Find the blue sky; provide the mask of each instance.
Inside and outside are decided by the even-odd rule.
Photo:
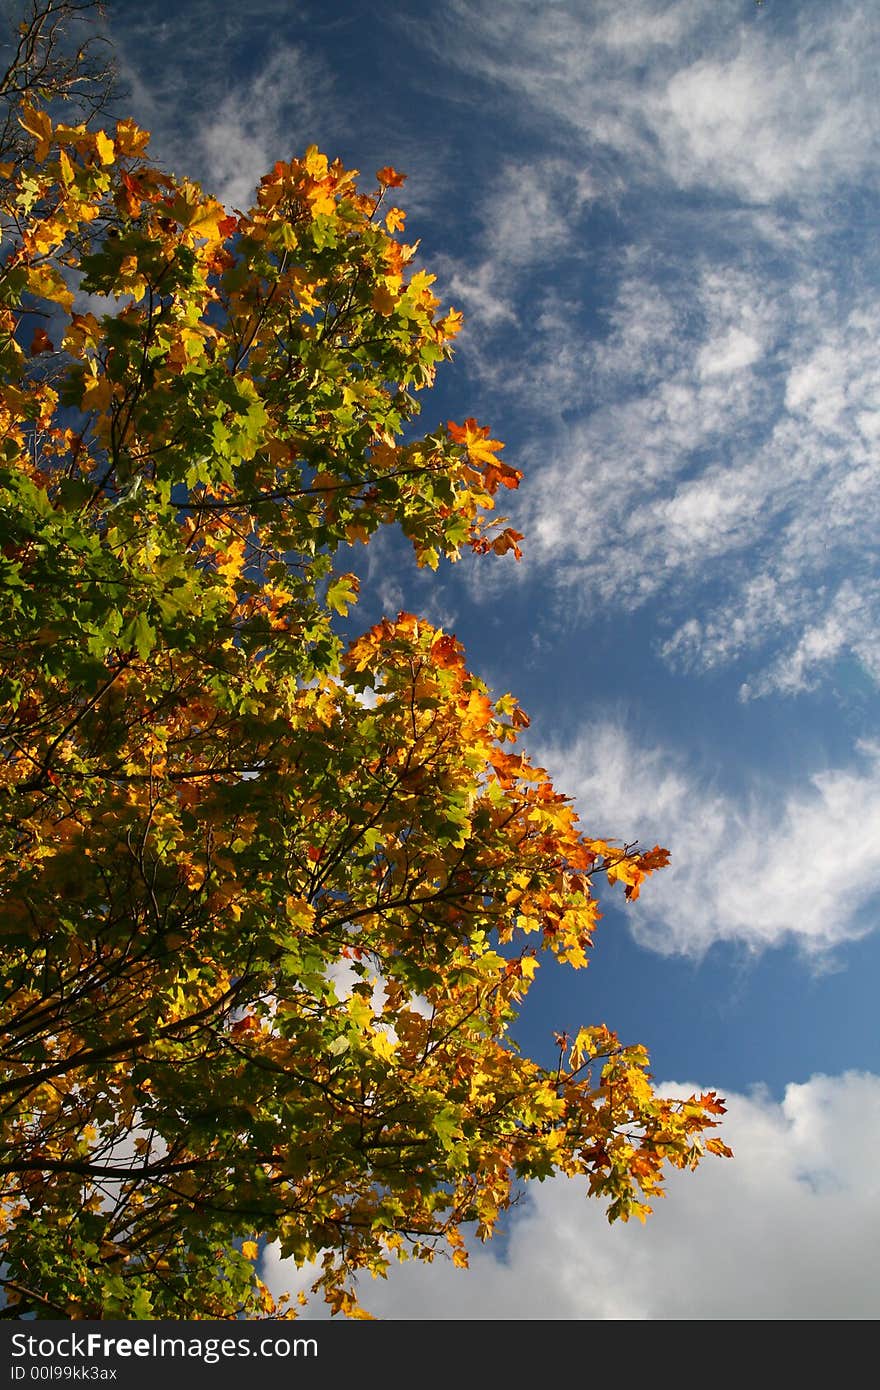
[[[552,1029],[602,1021],[649,1048],[658,1080],[720,1089],[731,1102],[725,1133],[737,1156],[678,1181],[646,1229],[611,1228],[568,1182],[550,1181],[528,1195],[499,1247],[476,1251],[471,1272],[404,1267],[362,1298],[383,1317],[571,1318],[872,1317],[880,1313],[877,1142],[880,1138],[880,1049],[876,1000],[880,961],[880,578],[876,556],[880,525],[880,269],[875,231],[880,201],[880,16],[870,0],[561,0],[386,0],[143,1],[109,8],[132,115],[153,131],[159,158],[241,208],[264,169],[313,143],[365,175],[389,163],[409,174],[400,200],[442,295],[467,317],[457,355],[423,403],[423,425],[477,415],[526,475],[506,510],[527,539],[521,564],[476,557],[431,576],[416,571],[403,544],[388,536],[350,558],[363,575],[362,625],[404,606],[454,631],[494,690],[514,690],[533,719],[527,746],[575,802],[589,832],[669,846],[673,862],[626,911],[612,895],[587,974],[543,969],[519,1027],[524,1048],[549,1059]],[[304,1281],[269,1255],[266,1268],[278,1288]]]

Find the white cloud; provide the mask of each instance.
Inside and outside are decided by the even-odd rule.
[[[645,1225],[608,1225],[598,1204],[584,1198],[583,1185],[558,1178],[530,1188],[524,1207],[510,1220],[507,1250],[495,1254],[492,1246],[473,1248],[470,1270],[458,1271],[441,1258],[429,1266],[394,1266],[387,1281],[363,1279],[360,1298],[375,1315],[391,1319],[574,1320],[873,1319],[880,1315],[880,1191],[876,1153],[880,1138],[880,1077],[849,1071],[789,1085],[780,1103],[760,1092],[729,1096],[722,1134],[735,1151],[734,1160],[706,1159],[696,1173],[671,1174],[667,1195]],[[274,1290],[306,1282],[270,1252],[264,1273]],[[665,1094],[695,1090],[664,1083],[658,1089]]]
[[[486,260],[471,268],[450,263],[444,267],[442,261],[438,264],[441,272],[445,269],[443,280],[447,295],[458,306],[463,306],[467,313],[466,329],[468,334],[489,328],[493,329],[503,324],[516,324],[517,318],[491,261]]]
[[[613,0],[587,5],[575,1],[536,8],[525,0],[489,7],[470,0],[460,0],[449,8],[438,39],[450,60],[515,98],[518,119],[553,120],[586,148],[624,156],[637,180],[671,179],[680,186],[725,189],[757,203],[830,191],[846,181],[876,179],[880,118],[872,93],[880,36],[873,7],[856,0],[834,6],[804,5],[777,23],[775,14],[710,2],[630,0],[624,16]]]
[[[641,746],[615,723],[598,723],[584,728],[572,744],[538,747],[536,758],[574,800],[586,833],[652,845],[658,841],[670,850],[672,864],[647,882],[638,903],[629,909],[631,929],[641,945],[663,952],[700,956],[717,941],[733,941],[757,951],[792,940],[805,952],[817,956],[868,932],[877,924],[880,901],[880,744],[859,744],[859,760],[850,767],[826,768],[785,789],[754,782],[751,795],[741,798],[719,792],[666,749]]]
[[[810,50],[812,39],[832,40],[847,52],[846,23],[807,34],[786,53],[782,42],[773,42],[756,26],[740,33],[737,52],[722,60],[702,59],[675,72],[653,103],[652,124],[660,140],[671,175],[683,184],[726,185],[744,196],[760,201],[822,189],[859,176],[865,165],[865,151],[878,148],[878,120],[872,101],[842,61]],[[864,55],[849,52],[856,73],[865,76]],[[870,48],[876,48],[876,34],[863,22],[860,31]]]
[[[696,670],[744,661],[743,694],[792,693],[812,685],[849,652],[877,678],[880,605],[875,539],[880,530],[880,367],[875,349],[880,329],[880,297],[843,315],[820,267],[800,264],[801,280],[778,285],[774,301],[756,272],[742,266],[724,280],[710,261],[686,283],[661,277],[652,285],[638,254],[619,285],[606,340],[572,346],[570,337],[554,358],[535,333],[524,372],[508,373],[521,399],[571,382],[568,405],[580,405],[579,417],[552,425],[542,404],[542,433],[518,452],[526,480],[511,504],[514,524],[526,535],[524,572],[555,585],[575,610],[632,608],[662,597],[665,622],[675,624],[659,649],[672,665]],[[577,393],[577,378],[590,383],[592,410]]]
[[[824,613],[820,610],[813,621],[805,617],[801,634],[756,680],[742,684],[740,695],[743,700],[772,693],[795,694],[814,687],[825,668],[848,651],[856,656],[864,670],[880,686],[880,633],[877,626],[877,616],[880,611],[880,584],[870,580],[862,590],[846,579],[827,602]]]
[[[702,377],[720,375],[752,365],[758,358],[761,352],[760,344],[754,337],[734,326],[725,331],[719,338],[704,346],[699,353],[697,361],[699,373]]]
[[[595,195],[594,183],[585,168],[573,168],[570,161],[558,159],[543,159],[533,164],[511,163],[502,169],[490,193],[484,212],[486,244],[494,266],[522,267],[567,245],[570,241],[573,223]]]

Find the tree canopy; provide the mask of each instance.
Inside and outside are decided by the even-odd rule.
[[[464,1231],[489,1237],[522,1181],[577,1174],[613,1218],[645,1217],[666,1165],[693,1166],[703,1151],[727,1152],[709,1132],[724,1109],[714,1093],[671,1101],[653,1093],[646,1053],[598,1025],[558,1039],[558,1063],[549,1070],[519,1053],[509,1033],[544,951],[576,969],[585,965],[598,917],[593,881],[619,882],[630,899],[668,855],[590,837],[567,800],[517,746],[528,720],[510,694],[495,698],[468,668],[456,637],[404,612],[343,643],[337,619],[357,603],[358,580],[337,559],[387,525],[400,527],[424,567],[473,551],[517,558],[522,536],[493,515],[497,497],[521,481],[497,440],[471,418],[417,437],[412,423],[462,320],[439,304],[392,198],[404,177],[385,167],[370,190],[314,148],[264,175],[252,210],[233,214],[194,184],[148,162],[148,136],[128,118],[94,131],[25,100],[17,115],[27,151],[1,165],[3,259],[0,268],[0,859],[3,951],[0,984],[0,1216],[7,1317],[226,1318],[285,1314],[258,1277],[258,1240],[307,1265],[334,1311],[360,1315],[358,1274],[442,1249],[465,1265]]]

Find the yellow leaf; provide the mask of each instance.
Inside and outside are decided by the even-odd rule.
[[[371,1039],[371,1049],[380,1059],[389,1063],[393,1061],[399,1042],[385,1031],[375,1032]]]
[[[292,895],[286,897],[285,912],[288,920],[295,925],[309,928],[314,920],[314,909],[304,898]]]
[[[184,182],[172,208],[172,215],[179,220],[187,239],[204,240],[212,245],[221,241],[224,234],[221,224],[227,220],[227,214],[223,205],[215,199],[202,195],[197,185]]]
[[[312,186],[306,193],[314,216],[329,215],[335,211],[336,201],[333,194],[334,186],[330,180]]]
[[[430,273],[425,271],[418,271],[412,276],[409,287],[411,291],[419,294],[427,290],[428,286],[436,282],[436,275]]]
[[[74,180],[74,170],[70,159],[65,150],[61,149],[59,153],[59,164],[62,180],[67,188]]]
[[[28,269],[27,278],[28,289],[40,298],[60,304],[69,313],[73,303],[73,295],[58,272],[47,264],[37,266],[32,266]]]
[[[385,286],[380,286],[374,291],[371,302],[373,307],[381,316],[386,317],[390,316],[394,311],[397,300]]]
[[[94,378],[85,390],[81,402],[81,408],[85,411],[97,410],[102,411],[107,409],[112,399],[112,385],[106,377]]]
[[[449,339],[455,336],[460,332],[463,325],[463,315],[461,311],[450,308],[446,315],[439,321],[437,326],[442,332],[445,337]]]
[[[35,157],[39,163],[46,157],[53,132],[52,123],[47,113],[37,110],[29,104],[25,104],[22,108],[22,112],[19,118],[19,123],[25,131],[33,136],[37,142]]]
[[[36,225],[33,230],[27,236],[25,243],[27,247],[37,255],[44,255],[59,245],[65,239],[66,229],[55,220],[50,218]]]
[[[139,128],[129,117],[116,122],[115,137],[115,146],[119,155],[126,156],[134,156],[143,153],[150,140],[150,133]]]
[[[306,173],[316,180],[324,179],[328,172],[328,163],[326,155],[318,151],[317,146],[311,145],[307,150],[302,165]]]
[[[95,147],[101,162],[105,166],[113,163],[115,158],[115,147],[113,139],[106,134],[103,130],[98,130],[95,135]]]
[[[392,233],[403,229],[405,222],[406,212],[399,208],[393,207],[388,212],[385,218],[385,222],[387,230]]]
[[[362,1032],[368,1031],[372,1022],[373,1014],[371,1005],[358,994],[352,994],[346,1001],[345,1007],[352,1021],[357,1029]]]
[[[448,432],[455,442],[464,444],[470,458],[490,466],[499,464],[495,456],[504,446],[502,442],[488,438],[489,432],[488,427],[479,427],[475,419],[471,417],[465,421],[464,426],[458,426],[454,421],[448,421]]]
[[[254,1260],[258,1258],[259,1252],[258,1244],[254,1241],[250,1240],[244,1240],[241,1249],[245,1259]]]
[[[218,558],[217,571],[222,576],[230,583],[241,576],[243,565],[245,545],[243,540],[236,538]]]

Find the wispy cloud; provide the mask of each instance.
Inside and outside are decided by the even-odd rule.
[[[508,161],[485,193],[481,236],[444,266],[445,279],[471,316],[462,353],[502,412],[521,422],[526,482],[512,505],[528,543],[520,578],[556,585],[571,612],[663,603],[663,657],[693,671],[738,661],[743,698],[808,689],[849,653],[877,678],[880,611],[875,539],[879,524],[880,375],[875,349],[880,325],[880,268],[868,229],[877,213],[880,117],[872,95],[880,28],[874,8],[855,0],[833,7],[809,3],[784,13],[748,6],[637,1],[622,14],[616,3],[487,6],[456,0],[430,30],[445,59],[481,80],[519,130],[543,141],[544,155],[516,167]]]
[[[445,290],[468,314],[468,335],[465,340],[465,351],[469,346],[484,377],[492,371],[480,352],[487,334],[519,323],[517,307],[522,300],[522,285],[542,267],[555,266],[561,256],[567,258],[578,252],[578,229],[597,192],[589,173],[563,157],[506,161],[486,186],[478,211],[480,230],[475,242],[475,255],[468,259],[439,255],[433,268],[440,272]],[[541,332],[554,331],[544,304]]]
[[[601,154],[610,169],[609,154],[622,154],[639,181],[673,180],[678,186],[726,189],[757,202],[831,189],[858,178],[876,179],[880,118],[873,96],[873,78],[880,49],[880,30],[873,7],[859,0],[834,5],[803,5],[780,17],[743,5],[718,6],[710,0],[633,0],[624,11],[612,0],[587,5],[571,0],[536,8],[525,0],[489,7],[474,0],[455,0],[436,24],[436,38],[450,59],[515,101],[518,122],[550,116],[566,136]]]
[[[880,1137],[880,1077],[850,1071],[788,1086],[780,1103],[759,1092],[730,1096],[722,1134],[736,1152],[733,1161],[707,1159],[696,1173],[672,1174],[667,1195],[643,1229],[636,1223],[609,1227],[598,1204],[584,1199],[583,1184],[558,1178],[532,1187],[522,1210],[510,1221],[510,1239],[503,1254],[476,1245],[468,1272],[456,1270],[442,1256],[429,1266],[412,1263],[392,1269],[387,1281],[365,1279],[359,1294],[374,1315],[392,1319],[576,1320],[873,1319],[880,1315],[880,1193],[875,1156]],[[270,1250],[263,1275],[275,1290],[306,1282]],[[687,1094],[698,1088],[662,1083],[661,1092]]]
[[[861,744],[853,766],[824,768],[784,789],[754,779],[751,794],[739,797],[720,791],[666,748],[643,746],[616,723],[598,723],[585,727],[573,742],[536,748],[536,757],[572,795],[584,828],[594,835],[635,838],[650,846],[658,840],[671,851],[671,865],[649,881],[629,919],[638,943],[663,953],[702,956],[716,941],[736,942],[755,952],[793,940],[805,953],[818,956],[875,928],[880,910],[880,744]]]

